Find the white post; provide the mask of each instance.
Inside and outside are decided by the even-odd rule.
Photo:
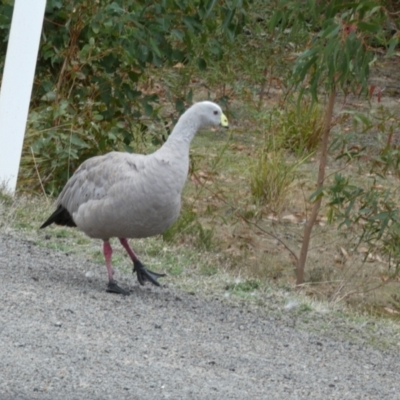
[[[15,0],[4,70],[0,95],[0,185],[5,184],[7,189],[12,195],[15,191],[27,119],[32,88],[45,9],[46,0]]]

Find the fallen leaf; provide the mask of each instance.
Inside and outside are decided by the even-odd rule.
[[[231,150],[235,150],[242,151],[246,149],[246,147],[242,145],[238,144],[232,144],[230,147]]]
[[[282,220],[285,221],[293,223],[299,223],[299,219],[294,215],[292,214],[288,214],[290,215],[286,215],[282,217]]]
[[[387,282],[389,279],[390,278],[386,275],[381,274],[383,275],[381,275],[381,279],[383,282]]]
[[[341,255],[342,253],[343,257],[345,257],[347,260],[350,259],[350,256],[346,250],[342,247],[340,247]]]
[[[399,314],[399,311],[393,309],[389,307],[384,307],[384,310],[389,313],[392,314]]]
[[[379,190],[383,190],[384,188],[384,186],[379,184],[377,184],[373,186],[374,189]]]
[[[334,257],[334,261],[335,263],[341,265],[342,267],[345,263],[345,261],[341,255],[336,254]]]

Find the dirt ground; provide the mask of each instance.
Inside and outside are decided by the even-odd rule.
[[[399,335],[376,326],[374,322],[348,326],[344,321],[319,312],[311,313],[301,324],[294,305],[284,305],[275,295],[266,295],[266,306],[261,309],[230,304],[222,298],[208,298],[179,291],[164,278],[164,287],[139,287],[135,278],[128,274],[118,277],[120,284],[131,288],[131,296],[123,297],[105,292],[105,268],[70,254],[47,249],[8,233],[0,233],[0,396],[1,400],[64,399],[141,399],[398,399],[400,391],[400,360],[398,346],[382,350],[369,344],[368,331],[373,328],[378,338]],[[357,341],[348,340],[344,332],[354,331]]]

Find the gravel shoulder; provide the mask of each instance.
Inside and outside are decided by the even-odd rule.
[[[5,234],[0,234],[0,394],[1,400],[54,399],[289,399],[400,399],[400,360],[398,348],[392,345],[387,350],[369,345],[363,337],[368,334],[368,325],[359,325],[358,341],[349,340],[333,333],[355,329],[344,325],[344,321],[321,315],[299,326],[293,313],[282,311],[273,296],[269,296],[266,309],[230,304],[221,299],[189,294],[178,290],[165,279],[164,287],[139,287],[132,275],[119,277],[120,284],[131,287],[132,295],[123,297],[105,292],[105,268],[78,257],[40,247],[33,242]],[[395,334],[380,327],[378,337]]]

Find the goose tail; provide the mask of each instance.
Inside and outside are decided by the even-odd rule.
[[[76,227],[76,225],[71,215],[66,208],[61,205],[58,206],[58,207],[53,213],[40,227],[40,229],[46,228],[48,226],[54,223],[58,225],[60,225],[72,227]]]

